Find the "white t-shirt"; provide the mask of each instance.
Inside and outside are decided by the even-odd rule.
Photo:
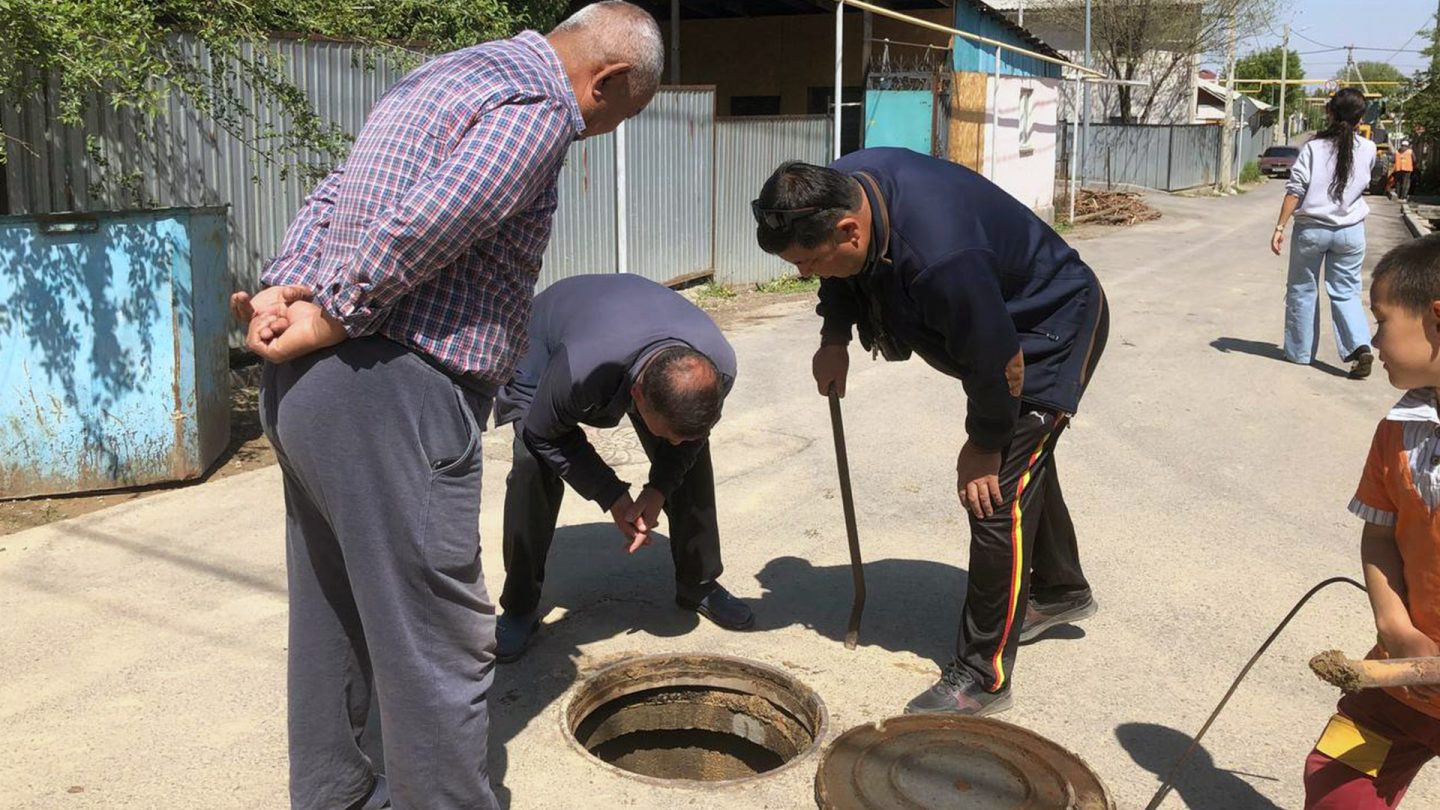
[[[1330,195],[1330,186],[1336,170],[1337,154],[1334,146],[1329,140],[1317,138],[1308,141],[1300,150],[1287,184],[1287,193],[1300,198],[1301,203],[1295,212],[1295,219],[1337,227],[1352,225],[1361,222],[1368,216],[1369,206],[1361,196],[1369,184],[1377,150],[1374,142],[1356,135],[1354,139],[1353,161],[1341,200],[1338,204]]]

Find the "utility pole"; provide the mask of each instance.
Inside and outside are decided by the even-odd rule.
[[[1286,99],[1289,87],[1287,82],[1288,62],[1289,53],[1288,46],[1290,34],[1290,25],[1288,22],[1284,27],[1284,36],[1282,46],[1281,80],[1279,102],[1280,140],[1281,144],[1288,144],[1288,121],[1286,117]]]
[[[1081,119],[1082,123],[1080,152],[1081,167],[1085,165],[1084,160],[1090,145],[1091,93],[1091,82],[1084,80],[1082,91],[1082,104]],[[1085,0],[1084,51],[1084,65],[1087,69],[1092,67],[1092,5],[1091,0]]]
[[[1353,58],[1353,52],[1354,46],[1350,44],[1347,48],[1346,76],[1347,80],[1352,72],[1358,77],[1362,88],[1362,92],[1367,93],[1369,92],[1363,76]]]
[[[1233,107],[1234,81],[1237,41],[1236,21],[1233,12],[1229,24],[1227,53],[1225,117],[1222,126],[1221,140],[1220,173],[1217,184],[1217,191],[1228,192],[1233,185],[1235,127]]]

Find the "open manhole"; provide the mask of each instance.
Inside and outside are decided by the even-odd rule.
[[[741,781],[771,775],[799,761],[816,749],[829,721],[823,704],[813,691],[783,671],[754,662],[722,656],[692,655],[664,655],[632,658],[602,669],[578,688],[566,708],[562,719],[575,742],[592,756],[639,778],[667,783],[708,783]]]

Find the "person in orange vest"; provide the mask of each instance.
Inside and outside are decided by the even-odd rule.
[[[1395,156],[1394,168],[1395,186],[1399,201],[1407,201],[1411,177],[1414,170],[1414,154],[1408,140],[1402,140],[1398,151]]]

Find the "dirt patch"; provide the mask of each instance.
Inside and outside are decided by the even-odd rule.
[[[808,305],[812,310],[817,301],[818,284],[798,283],[788,280],[773,285],[780,291],[762,290],[753,285],[741,287],[721,287],[713,284],[686,288],[680,292],[705,310],[723,331],[730,332],[739,328],[792,314]]]
[[[1361,677],[1350,665],[1344,653],[1337,650],[1330,650],[1316,655],[1310,660],[1309,665],[1313,672],[1323,680],[1351,694],[1362,691]]]
[[[247,369],[232,374],[231,417],[231,442],[204,477],[190,481],[103,492],[0,501],[0,536],[86,514],[112,506],[174,489],[220,479],[274,464],[274,454],[261,429],[257,410],[258,392],[254,372]]]

